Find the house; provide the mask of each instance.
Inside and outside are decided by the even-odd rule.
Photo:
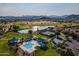
[[[63,40],[59,39],[55,37],[56,38],[52,39],[52,47],[56,48],[59,43],[63,44],[62,43],[65,41]]]

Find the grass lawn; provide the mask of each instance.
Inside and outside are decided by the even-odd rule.
[[[29,35],[27,34],[21,34],[14,32],[9,32],[4,34],[2,39],[11,39],[13,37],[21,38],[25,38]]]
[[[47,36],[35,33],[32,34],[39,38],[49,38]]]
[[[59,54],[54,50],[56,49],[53,49],[50,41],[47,41],[48,43],[47,42],[48,50],[45,51],[39,48],[37,48],[37,51],[35,53],[36,56],[60,56],[60,54]],[[33,33],[36,37],[47,38],[49,37],[39,34]]]
[[[9,48],[7,44],[8,40],[0,40],[0,56],[14,56],[18,54],[16,54],[14,49]]]
[[[39,48],[37,50],[35,53],[36,56],[60,56],[60,54],[59,54],[55,51],[56,50],[50,47],[52,47],[50,42],[47,43],[48,48],[49,49],[45,51]]]
[[[9,50],[9,48],[7,44],[8,40],[9,40],[13,37],[21,38],[25,38],[29,35],[25,34],[21,34],[13,32],[8,32],[7,34],[6,32],[0,40],[0,55],[4,56],[7,55],[15,55],[14,50]]]
[[[25,38],[29,35],[25,34],[21,34],[13,32],[9,32],[5,34],[1,40],[0,38],[0,55],[15,55],[13,50],[10,51],[8,46],[7,43],[8,40],[15,36],[16,37],[21,38]],[[51,48],[51,45],[49,41],[48,43],[48,50],[46,51],[44,51],[39,48],[36,52],[36,56],[59,56],[59,54],[55,52],[55,50]],[[40,35],[36,34],[38,35],[34,34],[35,35],[38,37],[42,37],[47,38],[44,36]]]
[[[3,53],[8,53],[9,51],[7,45],[7,40],[0,40],[0,56],[2,52]]]
[[[8,32],[4,34],[0,40],[0,55],[15,55],[13,50],[12,51],[9,51],[9,49],[7,45],[7,41],[10,40],[12,37],[17,37],[17,38],[27,38],[28,37],[28,34],[20,34],[15,32]],[[47,51],[43,51],[44,50],[38,49],[38,51],[36,51],[36,54],[37,56],[58,56],[60,54],[56,53],[56,51],[55,50],[51,48],[51,45],[50,42],[48,42],[48,50]],[[33,35],[37,36],[37,37],[48,38],[48,37],[40,34],[33,33]],[[28,25],[26,25],[25,26],[23,24],[18,24],[18,25],[21,25],[20,28],[24,29],[23,28],[28,28],[33,26],[28,26]],[[50,24],[50,27],[52,24]],[[1,54],[2,52],[3,54]],[[54,25],[54,24],[53,25]],[[41,25],[40,25],[41,26]],[[22,26],[23,26],[23,27]]]
[[[30,35],[26,34],[21,34],[14,32],[9,32],[5,33],[2,37],[1,39],[0,37],[0,55],[15,55],[14,52],[14,50],[12,50],[10,51],[8,46],[7,45],[7,41],[11,39],[13,37],[22,38],[26,38]],[[45,51],[40,49],[39,47],[35,53],[36,56],[60,56],[60,54],[59,54],[54,50],[56,49],[51,48],[51,43],[49,41],[47,45],[48,46],[48,50]],[[23,24],[20,22],[15,22],[15,26],[16,25],[20,26],[20,29],[32,28],[32,26],[58,26],[69,25],[73,24],[71,25],[79,25],[79,22],[78,24],[74,23],[66,23],[58,24],[60,23],[56,24],[42,24],[36,25],[38,24],[34,25],[27,25]],[[33,33],[33,35],[37,36],[35,37],[47,38],[49,37],[39,34]],[[14,24],[12,23],[11,24],[7,24],[4,26],[9,26]]]

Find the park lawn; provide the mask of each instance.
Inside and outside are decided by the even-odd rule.
[[[0,40],[0,56],[5,56],[6,54],[6,56],[10,55],[9,49],[7,45],[7,40]]]
[[[19,29],[23,29],[21,30],[26,29],[30,29],[32,27],[30,26],[24,25],[19,27],[21,28]]]
[[[9,49],[8,51],[7,40],[0,40],[0,53],[8,53]]]
[[[23,38],[27,38],[28,36],[28,34],[22,34],[14,32],[7,32],[9,33],[5,33],[3,37],[6,39],[8,39],[8,40],[12,38],[12,37]]]
[[[53,49],[50,41],[48,41],[47,46],[48,46],[48,50],[45,51],[39,48],[37,50],[35,53],[36,56],[59,56],[61,54],[59,54],[54,50],[56,49]],[[39,34],[35,33],[32,34],[36,36],[36,37],[47,38],[49,37]]]
[[[8,43],[8,40],[0,40],[0,56],[16,56],[18,54],[16,54],[14,49],[9,48],[7,41]]]
[[[0,38],[0,53],[6,53],[8,53],[4,55],[10,54],[8,55],[15,55],[13,50],[11,51],[9,51],[9,49],[7,45],[7,41],[13,37],[15,36],[16,37],[21,38],[25,38],[29,35],[25,34],[21,34],[13,32],[8,32],[8,34],[7,32],[1,40]],[[49,41],[47,45],[48,46],[48,50],[46,51],[40,50],[42,49],[36,49],[39,51],[36,52],[36,56],[59,56],[59,55],[55,50],[51,48],[51,45]],[[38,35],[36,36],[43,37],[45,36]],[[4,54],[2,54],[2,55],[3,55]]]
[[[53,49],[50,42],[48,42],[47,45],[48,46],[48,50],[45,51],[39,48],[37,50],[35,53],[36,56],[60,56],[60,54],[59,54],[54,50],[56,49]]]
[[[14,54],[14,50],[12,50],[10,51],[8,46],[8,42],[7,44],[8,40],[9,40],[13,37],[21,38],[25,38],[29,35],[25,34],[21,34],[14,32],[7,32],[9,33],[5,33],[2,37],[1,39],[0,37],[0,55],[4,56],[7,55],[5,56],[10,55],[8,56],[12,55],[16,55]]]
[[[13,37],[22,38],[26,38],[30,35],[26,34],[21,34],[14,32],[7,32],[7,34],[6,32],[0,40],[0,56],[2,52],[3,53],[8,53],[4,55],[9,55],[7,54],[12,55],[16,55],[12,53],[14,53],[14,51],[9,51],[9,49],[7,45],[7,41],[11,39]],[[51,43],[49,41],[47,45],[48,46],[48,50],[44,51],[39,48],[40,49],[36,49],[38,50],[34,53],[37,53],[34,55],[39,56],[59,56],[61,54],[59,54],[54,50],[56,49],[51,48]],[[59,26],[66,25],[70,25],[72,23],[65,23],[61,24],[47,24],[49,25],[43,24],[44,27],[45,26]],[[32,27],[33,25],[26,25],[18,23],[17,24],[17,25],[21,26],[19,27],[23,29]],[[47,38],[49,37],[39,34],[33,33],[33,35],[37,36],[35,37]],[[75,23],[73,23],[73,25],[78,25]],[[11,25],[13,24],[7,24],[7,26]],[[37,26],[42,26],[42,24],[40,25]],[[38,25],[35,25],[36,26]],[[2,55],[3,55],[3,54],[2,53]]]
[[[24,29],[29,28],[33,28],[31,27],[33,26],[24,24],[21,22],[15,22],[14,24],[18,26],[20,26],[20,28]]]
[[[35,33],[33,35],[39,38],[49,38],[47,36]]]
[[[14,50],[10,50],[8,46],[8,42],[7,44],[8,40],[0,40],[0,56],[12,56],[16,55],[14,52]]]

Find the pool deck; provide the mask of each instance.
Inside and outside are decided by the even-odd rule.
[[[39,46],[40,46],[37,41],[31,40],[33,41],[25,42],[21,45],[18,47],[21,48],[24,52],[28,52],[29,54],[35,51],[37,49],[34,47]],[[24,47],[24,45],[29,43],[29,42],[33,44],[34,45],[30,48],[28,48]]]

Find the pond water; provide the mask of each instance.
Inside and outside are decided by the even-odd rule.
[[[45,29],[49,27],[55,27],[53,26],[34,26],[30,29],[26,29],[17,31],[20,33],[27,34],[29,30],[35,31],[40,30],[41,30]]]

